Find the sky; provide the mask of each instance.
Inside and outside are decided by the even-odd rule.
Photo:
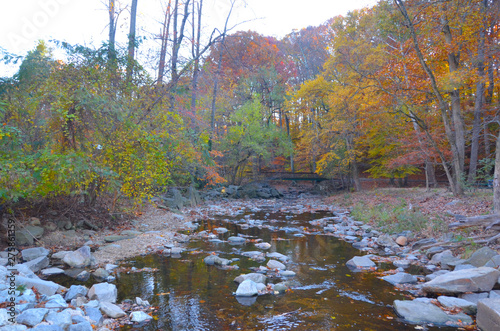
[[[107,0],[30,0],[12,1],[3,1],[0,16],[0,47],[9,52],[19,55],[24,55],[35,47],[38,39],[67,41],[72,44],[83,44],[97,47],[107,40],[108,14],[106,8]],[[319,25],[334,16],[345,15],[348,11],[376,5],[377,0],[236,0],[236,6],[233,10],[229,24],[233,32],[240,30],[253,30],[265,35],[280,38],[296,29]],[[154,34],[160,32],[160,23],[167,0],[138,0],[137,35],[152,39]],[[222,29],[230,7],[230,0],[204,0],[204,30],[207,35],[215,28]],[[128,30],[130,0],[116,0],[122,10],[118,20],[117,41],[125,44]],[[7,76],[13,67],[0,66],[0,76]]]

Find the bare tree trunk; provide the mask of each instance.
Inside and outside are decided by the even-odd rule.
[[[130,82],[133,73],[133,69],[135,53],[136,26],[137,6],[138,0],[132,0],[131,8],[130,25],[128,47],[127,71],[126,74],[127,82]]]
[[[173,111],[175,107],[175,96],[179,79],[179,75],[177,67],[179,58],[179,51],[184,37],[185,25],[187,20],[189,16],[189,4],[190,0],[186,0],[184,4],[184,11],[181,22],[180,27],[178,27],[178,17],[179,1],[175,0],[175,6],[173,14],[173,42],[172,46],[171,67],[171,75],[169,97],[169,110]]]
[[[224,43],[227,31],[228,31],[228,22],[234,6],[235,0],[232,0],[230,9],[227,17],[225,23],[220,46],[219,60],[217,68],[217,71],[215,75],[215,80],[213,90],[211,109],[211,136],[215,135],[215,122],[216,102],[218,90],[218,83],[219,77],[221,73],[221,66],[223,57]]]
[[[157,82],[159,86],[162,84],[165,71],[166,58],[166,54],[168,43],[168,39],[172,14],[171,11],[171,0],[169,0],[167,8],[165,13],[161,36],[161,44],[159,64],[158,73],[158,78]]]
[[[495,166],[493,184],[493,191],[494,195],[493,202],[494,213],[500,213],[500,132],[499,134],[496,141],[496,145]]]
[[[483,101],[485,85],[484,79],[485,77],[484,62],[485,58],[484,54],[485,40],[485,29],[484,22],[479,33],[479,41],[477,61],[478,80],[476,84],[476,93],[474,111],[474,115],[472,132],[471,151],[468,179],[468,183],[474,183],[476,179],[476,175],[479,151],[479,140],[481,128],[481,114],[483,106]],[[487,0],[484,0],[481,9],[481,16],[485,19]]]
[[[116,30],[115,13],[115,0],[109,0],[108,10],[109,18],[109,36],[108,55],[108,59],[110,63],[110,64],[114,65],[116,61],[115,39]]]
[[[196,107],[197,93],[199,73],[200,53],[201,24],[202,11],[203,7],[203,0],[200,0],[198,7],[198,15],[196,37],[195,36],[195,23],[194,25],[195,17],[195,3],[193,0],[193,38],[192,55],[195,60],[194,62],[192,82],[191,108],[191,112],[196,116]]]

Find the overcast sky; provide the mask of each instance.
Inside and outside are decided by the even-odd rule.
[[[3,0],[0,15],[0,46],[10,52],[21,55],[34,48],[38,39],[50,40],[54,39],[76,44],[84,44],[98,46],[107,39],[108,16],[106,6],[107,0],[23,0],[17,1]],[[230,27],[242,22],[247,22],[237,26],[233,31],[242,30],[253,30],[268,36],[282,37],[295,29],[300,29],[309,26],[316,26],[337,15],[345,15],[348,11],[374,5],[377,0],[237,0],[238,5],[233,12]],[[138,0],[138,35],[151,38],[153,34],[160,31],[160,21],[162,17],[162,8],[169,0]],[[207,34],[215,27],[222,28],[229,9],[230,0],[204,0],[204,26]],[[131,1],[117,0],[120,6],[124,9],[119,18],[117,36],[117,40],[124,42],[128,32],[129,12],[127,7]],[[0,76],[6,76],[5,68],[0,67]]]

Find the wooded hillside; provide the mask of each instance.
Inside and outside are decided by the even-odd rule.
[[[436,172],[445,174],[454,195],[462,195],[470,186],[487,184],[500,169],[499,6],[499,0],[442,1],[400,0],[381,0],[375,7],[351,12],[344,17],[333,17],[327,22],[290,33],[280,40],[250,31],[233,32],[226,19],[224,29],[204,29],[203,0],[169,0],[160,29],[159,44],[153,64],[137,61],[135,53],[143,47],[132,23],[127,45],[116,44],[115,39],[117,14],[115,0],[108,0],[109,22],[109,42],[97,49],[60,42],[40,41],[37,47],[24,56],[17,74],[0,80],[0,203],[68,197],[91,205],[101,197],[145,199],[168,187],[195,184],[199,186],[240,183],[248,174],[262,171],[306,171],[349,180],[360,190],[360,172],[376,178],[399,178],[418,173],[425,174],[428,187],[436,184]],[[136,8],[142,4],[133,0],[130,7],[131,22],[135,23]],[[51,52],[65,50],[65,60],[55,60]],[[500,195],[495,195],[495,210],[500,210]],[[5,52],[4,61],[13,61],[15,56]],[[500,183],[495,179],[493,187],[500,194]]]

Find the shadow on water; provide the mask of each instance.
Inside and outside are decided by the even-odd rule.
[[[349,244],[334,237],[318,234],[308,234],[301,236],[305,228],[314,231],[307,221],[331,215],[324,213],[307,213],[296,215],[276,214],[261,212],[228,219],[206,220],[200,228],[210,231],[221,226],[230,230],[227,234],[221,235],[221,239],[240,234],[261,238],[273,246],[267,252],[280,252],[288,257],[287,269],[296,272],[296,276],[289,279],[291,290],[283,294],[240,299],[234,296],[237,286],[233,281],[238,274],[252,272],[251,268],[265,265],[267,261],[259,263],[240,254],[245,251],[258,251],[252,242],[236,246],[226,243],[212,243],[203,240],[191,242],[180,259],[155,255],[141,256],[127,262],[128,266],[157,268],[157,271],[122,274],[116,281],[119,296],[118,301],[140,297],[158,308],[153,321],[140,327],[126,326],[122,329],[140,330],[413,330],[415,326],[406,324],[396,316],[391,306],[394,300],[405,298],[404,293],[396,291],[393,286],[367,272],[352,272],[345,266],[345,262],[360,252]],[[221,270],[213,266],[206,266],[202,259],[212,252],[226,259],[240,259],[232,263],[239,266],[240,270]],[[277,277],[268,279],[269,283],[278,283],[284,280]],[[244,230],[240,228],[243,223],[256,225]]]

